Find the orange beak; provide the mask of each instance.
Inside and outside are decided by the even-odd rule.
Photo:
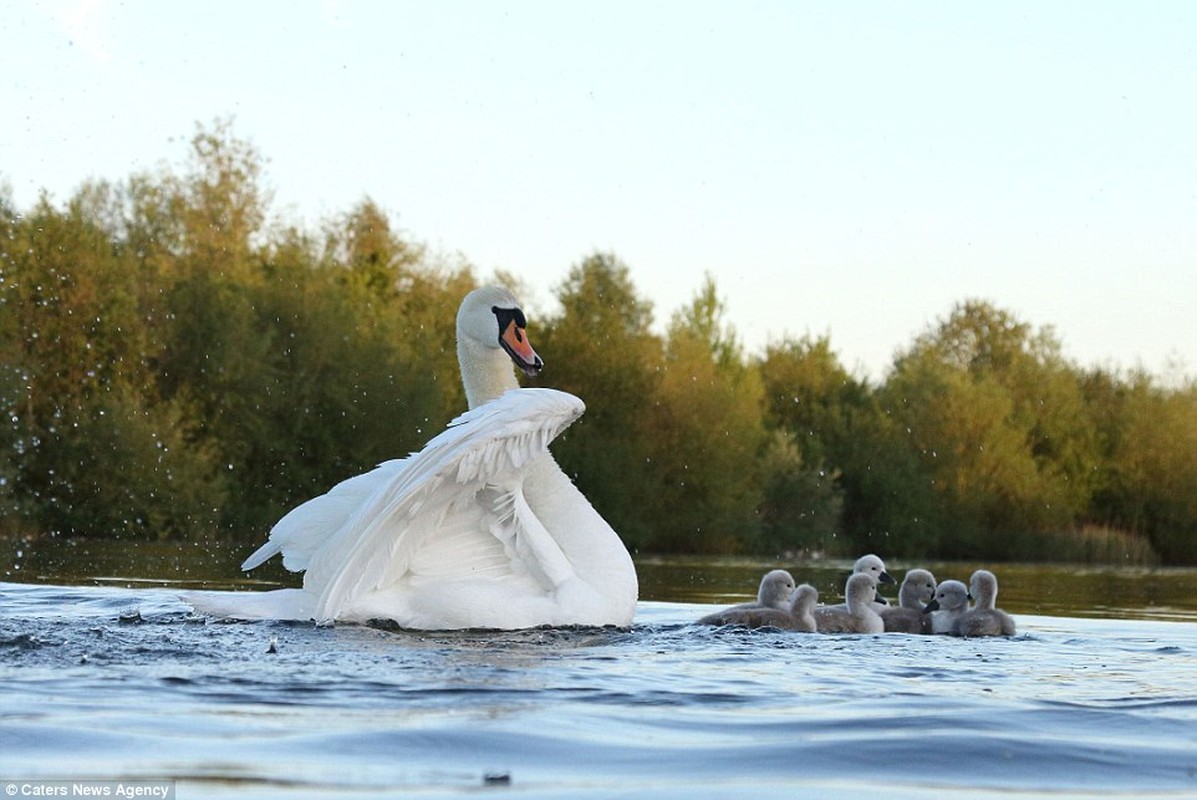
[[[508,324],[500,336],[500,343],[516,365],[526,374],[530,376],[537,375],[543,368],[543,361],[531,346],[524,328],[519,327],[513,319]]]

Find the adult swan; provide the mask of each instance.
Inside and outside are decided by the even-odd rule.
[[[561,470],[547,449],[548,443],[585,411],[583,403],[572,395],[549,389],[519,389],[511,362],[531,376],[544,366],[527,339],[525,317],[513,295],[504,289],[485,286],[466,295],[457,314],[457,354],[469,409],[418,452],[347,480],[289,512],[271,530],[268,541],[241,565],[248,571],[281,552],[286,568],[304,572],[303,588],[260,592],[202,592],[187,597],[197,611],[235,617],[363,621],[382,618],[415,629],[516,629],[544,625],[630,625],[639,591],[633,563],[621,540]]]

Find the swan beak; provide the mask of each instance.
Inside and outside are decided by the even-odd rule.
[[[534,376],[540,373],[544,365],[542,360],[531,346],[524,329],[518,326],[515,320],[510,320],[500,337],[500,343],[519,369],[529,376]]]
[[[930,613],[939,609],[939,604],[938,599],[934,598],[923,608],[922,614]]]
[[[879,577],[879,581],[882,583],[895,584],[897,583],[896,579],[887,572],[882,570]]]

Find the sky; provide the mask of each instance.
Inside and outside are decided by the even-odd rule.
[[[617,254],[661,326],[712,277],[726,306],[726,319],[750,354],[789,337],[826,335],[845,367],[863,377],[882,380],[895,354],[969,298],[987,300],[1037,328],[1052,326],[1066,357],[1085,367],[1143,368],[1169,381],[1197,374],[1197,3],[1180,2],[422,2],[19,1],[0,3],[0,183],[20,212],[45,193],[60,206],[88,179],[124,180],[138,172],[185,165],[191,136],[221,118],[262,154],[275,217],[313,228],[368,197],[390,214],[403,235],[476,266],[480,278],[503,268],[527,284],[529,316],[552,311],[554,293],[573,266],[597,250]]]

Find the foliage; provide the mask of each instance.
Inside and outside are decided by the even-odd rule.
[[[582,398],[587,404],[587,413],[566,432],[554,448],[560,465],[632,548],[652,548],[657,521],[643,510],[653,506],[656,496],[656,475],[645,429],[657,391],[662,344],[650,331],[652,319],[651,303],[637,296],[627,265],[611,254],[595,253],[573,267],[556,293],[562,313],[546,321],[538,348],[547,365],[541,379]]]
[[[659,549],[680,552],[734,552],[753,542],[758,529],[756,511],[763,501],[764,476],[759,459],[767,440],[760,409],[762,392],[759,374],[746,365],[732,331],[723,321],[725,311],[709,276],[689,307],[675,313],[669,325],[656,398],[649,416],[648,440],[659,495],[655,527]]]
[[[457,304],[477,282],[469,264],[442,261],[396,231],[388,212],[367,197],[313,233],[272,221],[260,154],[221,121],[196,131],[185,170],[140,173],[119,184],[90,181],[60,209],[43,199],[22,214],[0,187],[0,494],[5,530],[202,541],[218,536],[254,544],[285,510],[347,477],[418,448],[465,405],[456,365],[453,326]],[[1197,386],[1164,388],[1142,373],[1083,371],[1063,358],[1056,336],[982,300],[962,302],[897,356],[885,381],[875,387],[845,371],[827,337],[781,340],[758,355],[745,354],[710,276],[657,333],[651,304],[637,293],[630,267],[612,253],[594,252],[572,267],[556,291],[558,311],[530,318],[532,339],[547,364],[538,381],[576,393],[588,412],[553,445],[560,464],[633,549],[644,551],[858,554],[867,550],[900,557],[1124,559],[1136,563],[1197,563]]]

